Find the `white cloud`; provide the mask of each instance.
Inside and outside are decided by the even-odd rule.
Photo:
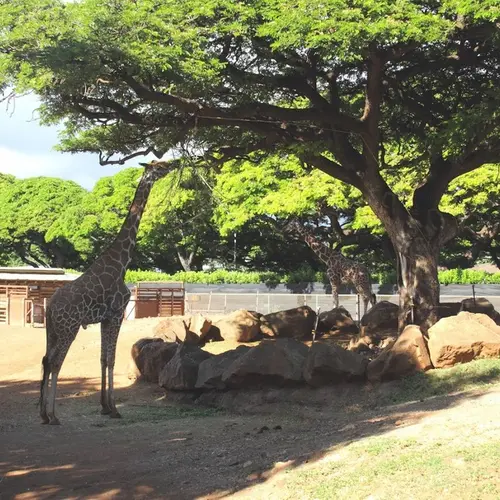
[[[110,166],[104,167],[99,165],[96,161],[97,157],[93,155],[74,155],[58,153],[40,153],[27,151],[25,152],[0,146],[0,172],[11,174],[19,178],[23,178],[40,176],[57,177],[72,180],[78,183],[87,189],[91,189],[98,178],[105,176],[113,175],[120,169]]]
[[[0,172],[12,174],[19,178],[38,176],[50,176],[73,180],[89,190],[99,178],[113,175],[121,169],[132,166],[137,166],[139,161],[145,161],[140,157],[130,161],[122,166],[100,166],[97,154],[73,154],[56,152],[53,148],[58,142],[58,127],[45,127],[40,125],[36,118],[36,109],[40,103],[34,95],[29,95],[18,99],[13,103],[0,109]]]

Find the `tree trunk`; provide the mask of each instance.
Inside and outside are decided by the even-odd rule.
[[[182,255],[181,251],[177,248],[177,254],[182,267],[184,271],[191,271],[191,267],[195,254],[195,250],[191,251],[187,256]]]
[[[399,327],[400,332],[408,322],[419,325],[424,333],[439,319],[439,292],[438,265],[439,251],[443,245],[457,234],[458,226],[455,218],[428,204],[428,196],[414,196],[414,206],[409,210],[405,207],[377,172],[371,170],[363,179],[363,192],[370,206],[382,222],[398,256],[398,280],[400,299]]]
[[[398,326],[400,333],[408,323],[419,325],[424,333],[439,319],[439,305],[440,287],[438,277],[438,265],[439,247],[430,248],[427,242],[422,237],[413,239],[411,244],[404,253],[398,250],[398,273],[400,278],[399,289],[399,296],[400,306]]]

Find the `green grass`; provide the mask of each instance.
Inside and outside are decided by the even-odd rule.
[[[168,406],[158,406],[146,405],[128,405],[118,408],[121,413],[123,418],[114,420],[110,419],[105,419],[98,414],[96,422],[90,424],[99,427],[110,427],[114,425],[125,426],[136,424],[153,424],[160,423],[171,420],[191,418],[203,418],[212,417],[223,413],[220,409],[200,407],[199,408]]]
[[[146,422],[151,423],[161,422],[167,420],[191,418],[200,418],[211,417],[221,413],[220,410],[211,408],[186,408],[170,406],[165,406],[161,407],[144,405],[145,406],[126,407],[126,418],[118,420],[120,423],[126,425],[139,422],[142,423]]]
[[[498,475],[500,459],[500,439],[481,443],[464,441],[460,443],[434,442],[428,443],[424,435],[421,439],[413,438],[401,439],[386,437],[368,438],[338,450],[336,459],[318,463],[308,470],[298,471],[289,471],[286,485],[292,499],[292,491],[301,491],[301,498],[328,499],[362,499],[373,498],[378,500],[399,498],[406,499],[464,498],[471,499],[500,498],[500,479]]]
[[[500,384],[500,359],[480,359],[468,363],[456,365],[452,368],[431,370],[425,373],[420,372],[402,379],[390,394],[382,398],[381,404],[393,404],[424,399],[435,396],[444,395],[451,393],[479,389]]]

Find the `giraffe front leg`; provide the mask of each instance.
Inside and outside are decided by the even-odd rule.
[[[363,295],[364,310],[363,314],[364,316],[367,312],[368,304],[370,300],[369,296]]]
[[[339,299],[338,288],[332,286],[332,291],[334,308],[338,308],[339,306]]]

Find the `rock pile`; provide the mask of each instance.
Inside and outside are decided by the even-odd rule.
[[[397,306],[381,301],[369,311],[361,321],[361,333],[356,337],[357,327],[347,311],[341,307],[324,313],[318,318],[318,340],[309,346],[316,318],[315,312],[306,306],[266,315],[244,310],[235,311],[214,323],[202,316],[182,320],[174,319],[162,321],[155,330],[155,337],[141,339],[133,345],[131,354],[137,376],[146,381],[156,383],[167,390],[186,391],[198,391],[308,384],[315,387],[323,385],[360,380],[375,382],[399,379],[414,372],[446,367],[484,357],[500,357],[500,327],[495,323],[499,313],[481,298],[473,304],[468,300],[461,303],[458,315],[444,317],[428,330],[428,336],[424,336],[417,325],[409,325],[398,337],[397,330]],[[211,354],[202,348],[207,341],[225,340],[234,343],[247,343],[217,355]],[[335,341],[346,336],[352,340],[348,350]],[[473,306],[484,312],[469,312]]]

